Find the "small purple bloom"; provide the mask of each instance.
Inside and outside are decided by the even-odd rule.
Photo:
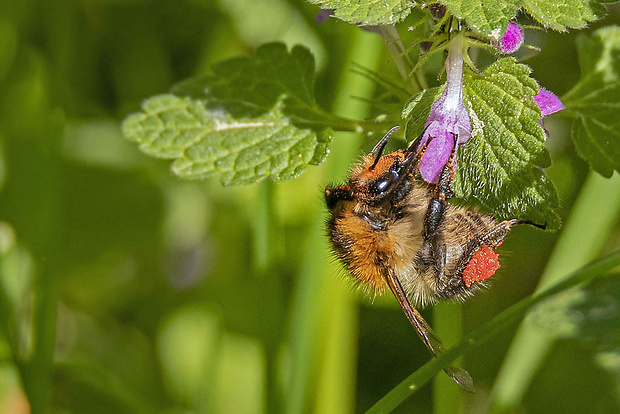
[[[321,9],[317,14],[315,19],[317,24],[318,23],[322,23],[328,19],[333,13],[333,9]]]
[[[426,128],[418,148],[427,146],[420,164],[420,172],[423,179],[428,182],[437,182],[440,174],[448,160],[455,143],[463,145],[470,137],[471,133],[470,119],[462,98],[463,80],[463,36],[459,35],[452,40],[446,62],[446,72],[447,76],[445,88],[442,94],[432,105],[430,114],[426,123]]]
[[[557,96],[551,92],[542,87],[539,87],[539,92],[535,97],[534,95],[534,100],[541,111],[541,118],[537,120],[538,124],[542,127],[547,135],[548,137],[549,133],[544,126],[543,117],[564,109],[564,106]]]
[[[501,53],[508,54],[513,53],[519,49],[523,42],[523,33],[519,25],[510,21],[504,34],[498,42],[497,47]]]
[[[558,97],[554,94],[543,87],[539,87],[539,93],[533,98],[540,109],[543,117],[554,113],[564,109],[564,106]]]

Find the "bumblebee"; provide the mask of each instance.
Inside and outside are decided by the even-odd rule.
[[[417,178],[419,163],[427,147],[418,148],[419,138],[409,148],[382,155],[389,137],[398,127],[394,127],[384,136],[369,154],[353,169],[347,184],[325,188],[325,200],[330,213],[327,226],[330,240],[335,253],[355,280],[362,286],[374,293],[381,292],[387,287],[392,291],[407,317],[431,352],[436,356],[443,350],[443,345],[413,305],[424,306],[445,299],[463,300],[480,288],[499,268],[498,256],[494,249],[499,246],[514,225],[523,222],[519,220],[498,221],[493,216],[450,204],[446,200],[453,196],[452,188],[455,175],[456,135],[454,148],[436,183],[427,183]],[[445,370],[458,384],[470,391],[474,390],[471,377],[461,369],[450,367]]]

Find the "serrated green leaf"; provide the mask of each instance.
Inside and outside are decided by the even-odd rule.
[[[406,137],[407,141],[413,141],[422,133],[433,103],[438,97],[441,89],[437,87],[421,91],[412,97],[405,106],[402,112],[402,118],[404,119],[408,118],[406,129]]]
[[[318,133],[311,129],[304,129],[293,126],[281,111],[282,104],[277,104],[273,111],[254,117],[234,117],[226,111],[209,109],[204,101],[172,95],[162,95],[151,98],[144,103],[142,111],[129,116],[123,124],[123,133],[130,140],[138,143],[141,150],[157,158],[174,159],[172,171],[181,177],[191,179],[202,179],[221,173],[221,182],[225,185],[249,184],[265,179],[280,180],[294,178],[304,171],[308,164],[318,164],[327,156],[330,139],[329,130]]]
[[[540,167],[550,166],[550,157],[545,147],[546,134],[537,122],[542,116],[532,97],[539,91],[536,81],[529,76],[531,70],[526,66],[518,63],[512,58],[505,58],[497,61],[482,74],[466,73],[464,80],[464,101],[468,109],[472,126],[472,138],[458,151],[458,167],[454,190],[457,196],[465,199],[473,197],[502,217],[523,219],[546,225],[549,230],[559,229],[560,221],[554,210],[558,205],[558,199],[553,185]]]
[[[580,36],[577,42],[579,59],[583,77],[563,99],[568,112],[576,116],[572,131],[572,135],[579,155],[587,161],[592,168],[603,176],[610,177],[614,171],[620,171],[620,120],[617,115],[620,108],[620,80],[618,74],[620,70],[620,28],[614,27],[606,27],[595,32],[590,36]]]
[[[280,180],[297,177],[309,164],[319,164],[328,155],[331,138],[331,129],[322,126],[331,118],[318,107],[314,98],[314,59],[307,49],[297,46],[289,52],[284,44],[272,43],[260,47],[254,56],[235,58],[215,64],[208,75],[183,82],[173,89],[174,95],[157,96],[145,101],[142,112],[129,116],[123,124],[123,132],[128,139],[138,143],[144,152],[155,157],[175,160],[172,166],[173,173],[185,178],[199,179],[221,174],[221,182],[226,185],[248,184],[265,179]]]
[[[524,8],[537,20],[545,26],[557,31],[564,31],[570,28],[577,29],[584,28],[590,22],[596,21],[604,16],[606,12],[605,8],[601,3],[609,3],[616,0],[524,0]]]
[[[400,0],[308,0],[310,4],[314,4],[324,9],[328,9],[332,10],[335,17],[352,24],[359,24],[367,26],[395,24],[405,19],[410,13],[413,6],[412,1]]]
[[[522,7],[523,0],[488,0],[484,2],[473,0],[439,0],[438,2],[446,6],[449,12],[458,18],[464,20],[473,31],[482,35],[498,40],[505,31],[510,20],[514,18],[518,9]]]
[[[211,68],[211,72],[206,76],[190,79],[175,86],[172,91],[175,94],[205,100],[213,107],[220,106],[225,107],[227,111],[235,116],[255,116],[270,111],[281,98],[285,97],[283,111],[302,120],[313,120],[317,116],[312,112],[319,111],[314,98],[314,80],[315,72],[314,59],[309,50],[301,46],[296,46],[289,52],[283,43],[270,43],[261,46],[253,56],[237,57],[214,64]]]

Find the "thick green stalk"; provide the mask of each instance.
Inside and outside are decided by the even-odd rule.
[[[61,224],[60,220],[62,171],[60,164],[59,146],[62,126],[60,123],[48,122],[48,135],[37,141],[38,147],[30,156],[38,159],[39,170],[47,172],[39,179],[45,181],[36,188],[44,189],[38,196],[40,201],[37,207],[42,214],[38,214],[37,232],[33,235],[30,247],[38,260],[34,277],[33,325],[32,352],[23,365],[22,378],[26,394],[33,414],[49,413],[52,393],[52,373],[56,341],[56,327],[58,300],[57,287],[59,249],[62,244]]]
[[[537,291],[541,291],[553,284],[560,282],[571,271],[578,268],[598,255],[605,243],[617,220],[620,209],[620,177],[617,173],[609,180],[594,172],[591,172],[578,198],[541,278]],[[553,340],[525,319],[516,334],[494,386],[492,412],[500,413],[514,411],[523,397],[538,368],[552,346]]]
[[[254,221],[253,238],[253,265],[255,274],[262,279],[264,290],[268,295],[263,297],[264,308],[261,310],[268,320],[265,324],[264,341],[265,345],[266,373],[266,412],[277,413],[282,411],[282,393],[280,389],[278,358],[279,347],[281,342],[281,331],[277,329],[278,321],[283,310],[282,297],[282,278],[277,270],[282,257],[281,250],[276,241],[282,239],[281,234],[282,230],[275,213],[274,198],[276,186],[273,181],[267,180],[258,185],[258,190]]]

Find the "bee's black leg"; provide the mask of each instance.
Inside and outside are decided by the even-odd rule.
[[[452,186],[456,172],[456,163],[455,165],[457,146],[457,140],[458,136],[454,135],[454,145],[448,160],[441,172],[438,182],[435,186],[435,193],[429,204],[425,219],[424,234],[425,241],[431,239],[436,232],[443,218],[446,200],[453,196]]]

